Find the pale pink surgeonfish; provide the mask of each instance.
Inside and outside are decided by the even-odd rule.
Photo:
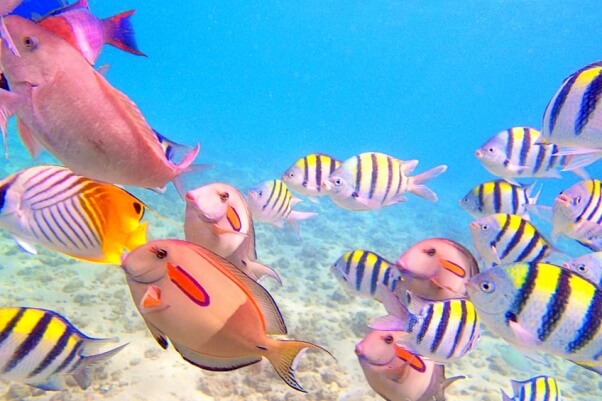
[[[404,283],[411,292],[423,298],[435,300],[441,300],[466,296],[465,284],[473,276],[479,273],[478,263],[470,251],[460,244],[452,240],[444,238],[431,238],[416,243],[402,254],[397,261],[397,267],[412,278]]]
[[[277,373],[288,385],[297,390],[304,391],[294,376],[294,369],[298,355],[304,349],[324,349],[309,342],[275,339],[270,335],[285,335],[287,331],[283,318],[274,300],[264,288],[226,260],[200,246],[181,240],[160,240],[150,242],[129,253],[122,263],[133,299],[153,336],[164,349],[168,346],[168,338],[185,360],[202,369],[221,371],[232,370],[259,362],[264,357],[269,360]]]
[[[44,147],[74,173],[96,180],[116,184],[152,188],[161,188],[171,181],[178,187],[178,176],[189,168],[200,150],[198,145],[177,165],[168,160],[159,140],[134,103],[122,93],[111,86],[85,59],[78,51],[62,39],[36,23],[17,16],[11,15],[2,18],[21,56],[17,56],[7,49],[7,42],[3,40],[0,64],[12,91],[0,90],[0,124],[4,135],[8,117],[16,113],[20,137],[34,158]]]
[[[41,19],[38,23],[62,38],[81,52],[90,64],[94,64],[100,53],[102,46],[106,43],[130,53],[141,56],[146,55],[137,48],[132,25],[129,19],[135,11],[133,10],[126,11],[105,19],[100,19],[90,12],[88,0],[79,0],[79,1],[54,11],[49,15]]]
[[[444,391],[451,384],[457,380],[464,378],[464,376],[458,376],[446,379],[444,366],[414,354],[396,343],[406,334],[396,331],[384,331],[374,330],[367,334],[355,347],[355,352],[361,367],[368,382],[374,391],[387,400],[392,401],[445,401]]]
[[[229,261],[255,280],[267,275],[281,282],[280,278],[274,270],[257,262],[254,227],[251,213],[244,197],[235,187],[224,183],[212,183],[187,192],[185,196],[186,206],[184,230],[186,240],[195,244],[203,246]]]

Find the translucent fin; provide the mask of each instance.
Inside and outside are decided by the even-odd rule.
[[[408,187],[408,191],[413,193],[421,197],[430,201],[434,202],[438,200],[437,194],[429,188],[422,184],[436,177],[441,174],[447,170],[447,165],[440,165],[415,176],[409,178]]]

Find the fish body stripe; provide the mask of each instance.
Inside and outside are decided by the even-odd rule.
[[[513,146],[514,142],[515,135],[514,134],[514,130],[507,130],[506,141],[506,159],[507,161],[512,159]]]
[[[372,272],[370,282],[370,294],[373,295],[376,293],[379,276],[379,275],[381,271],[381,267],[382,259],[378,257],[376,261],[372,267]],[[382,283],[385,284],[386,286],[386,283]]]
[[[566,101],[571,90],[579,74],[575,73],[566,80],[556,97],[552,99],[553,104],[550,113],[548,131],[550,137],[552,136],[556,123],[558,117],[561,111],[563,106]]]
[[[535,173],[539,172],[542,166],[545,159],[546,153],[546,147],[539,145],[541,146],[537,146],[538,150],[536,159],[533,171]],[[550,168],[549,164],[547,168]]]
[[[586,313],[582,321],[581,327],[579,327],[574,338],[567,344],[565,352],[569,353],[575,353],[590,343],[599,332],[602,321],[602,291],[599,287],[591,285],[593,286],[593,296],[589,305]]]
[[[589,190],[589,195],[587,201],[587,203],[580,214],[574,219],[576,223],[583,221],[591,221],[592,217],[600,210],[601,190],[601,181],[593,179],[595,180],[589,180],[585,182],[586,186]]]
[[[437,323],[435,332],[435,336],[430,346],[430,350],[433,354],[437,351],[443,340],[446,333],[447,328],[450,323],[450,307],[451,309],[450,302],[442,302],[442,310],[440,316],[435,323]]]
[[[574,131],[577,136],[581,134],[583,129],[588,123],[590,118],[596,109],[598,100],[602,92],[602,70],[599,70],[597,75],[590,82],[582,96],[580,108],[575,123]]]
[[[79,355],[83,346],[83,341],[79,340],[63,361],[51,374],[56,374],[66,370],[77,356]]]
[[[10,335],[13,331],[16,326],[24,315],[26,311],[25,308],[18,308],[17,312],[13,316],[2,329],[0,332],[0,347],[4,342]]]
[[[266,210],[270,205],[270,204],[275,192],[277,184],[277,181],[275,180],[271,180],[269,186],[271,188],[269,197],[262,207],[263,210]]]
[[[515,321],[521,313],[526,305],[535,287],[535,284],[538,273],[538,269],[537,264],[531,263],[526,266],[528,266],[527,271],[525,276],[514,277],[514,283],[518,290],[508,311],[506,311],[505,317],[506,325],[511,321]]]
[[[366,264],[366,260],[368,255],[365,251],[364,253],[362,253],[358,262],[356,265],[356,278],[355,280],[356,290],[360,291],[361,289],[362,279],[363,277]]]
[[[460,341],[465,328],[469,324],[468,319],[467,306],[465,301],[460,301],[461,313],[458,326],[457,324],[456,332],[453,339],[451,348],[447,355],[447,358],[451,358],[455,353]]]
[[[27,357],[27,355],[35,349],[42,339],[47,328],[53,316],[45,312],[41,317],[35,324],[35,325],[24,341],[19,345],[9,361],[5,365],[2,370],[5,374],[14,369],[21,361]]]
[[[358,197],[361,193],[362,173],[362,159],[359,154],[355,157],[356,159],[356,180],[355,193]]]
[[[514,233],[515,234],[511,234],[511,228],[513,225],[513,215],[506,215],[507,223],[501,233],[501,238],[503,238],[507,235],[513,235],[505,248],[502,252],[500,256],[501,260],[502,259],[506,258],[515,247],[520,243],[523,238],[525,231],[526,221],[522,219],[520,221],[518,227]]]
[[[379,164],[375,153],[370,154],[371,167],[370,171],[371,171],[370,187],[369,191],[368,198],[371,199],[373,198],[375,193],[377,184],[379,168]]]
[[[304,176],[303,182],[306,187],[309,182],[309,165],[308,156],[307,156],[302,159],[302,161],[301,168],[303,172],[303,178]]]
[[[533,231],[533,233],[529,241],[518,256],[517,259],[519,261],[527,260],[529,256],[537,247],[540,243],[541,239],[540,235],[537,231]],[[521,233],[521,237],[524,232],[524,227],[528,224],[524,220],[520,223],[523,228],[523,233]],[[538,256],[541,255],[542,249],[546,248],[546,244],[540,247],[540,252]]]
[[[510,215],[506,214],[502,214],[498,219],[498,222],[500,222],[499,219],[503,219],[503,222],[502,222],[500,231],[499,231],[491,245],[495,245],[499,243],[505,236],[509,228],[511,222]]]
[[[531,145],[531,135],[529,127],[524,129],[524,134],[522,144],[519,155],[519,166],[523,166],[527,165],[527,157],[529,153]]]
[[[318,192],[320,192],[322,188],[321,186],[322,182],[322,156],[318,154],[315,158],[316,168],[315,166],[316,178],[316,188]]]
[[[394,171],[393,173],[393,162],[391,158],[387,156],[387,182],[385,192],[383,196],[383,202],[388,199],[389,194],[391,189]]]
[[[567,307],[571,296],[571,287],[569,282],[570,274],[567,270],[561,269],[557,278],[554,291],[547,305],[545,314],[542,316],[540,325],[537,331],[537,336],[540,341],[545,341],[555,329],[558,326]]]
[[[416,339],[418,344],[422,343],[431,323],[431,322],[433,318],[433,305],[432,303],[427,306],[424,319],[422,323],[419,328]],[[411,326],[409,331],[413,331],[413,326],[412,328]]]
[[[40,363],[28,376],[32,377],[43,372],[66,348],[70,338],[74,335],[74,331],[67,325],[64,325],[64,330],[62,334],[51,350]]]
[[[493,188],[493,202],[494,210],[501,210],[502,204],[502,197],[500,185],[495,185],[494,183]]]

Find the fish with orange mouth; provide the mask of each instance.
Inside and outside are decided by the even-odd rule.
[[[295,377],[294,370],[299,353],[305,349],[324,349],[309,342],[275,339],[271,335],[285,335],[287,331],[283,318],[274,300],[265,289],[229,262],[204,248],[182,240],[160,240],[150,242],[129,253],[124,259],[122,264],[133,299],[153,336],[164,349],[168,347],[168,338],[185,360],[199,368],[216,371],[229,371],[259,362],[264,357],[270,361],[279,376],[291,387],[299,391],[305,392]]]

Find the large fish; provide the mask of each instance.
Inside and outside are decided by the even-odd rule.
[[[444,401],[446,388],[455,381],[465,377],[459,376],[445,379],[445,367],[432,361],[423,359],[396,344],[403,336],[403,332],[385,331],[374,330],[369,333],[356,345],[355,350],[359,363],[370,386],[382,397],[390,401]]]
[[[90,338],[82,333],[64,317],[53,311],[42,309],[23,307],[0,307],[0,378],[26,383],[32,386],[46,390],[61,390],[67,387],[65,382],[66,376],[71,375],[83,390],[90,384],[86,371],[90,363],[111,357],[123,348],[125,344],[99,354],[98,347],[112,340]]]
[[[119,265],[124,250],[130,250],[146,243],[147,222],[141,222],[146,207],[142,202],[126,191],[114,185],[94,181],[75,174],[65,167],[55,166],[37,166],[22,170],[0,181],[0,227],[9,232],[23,249],[31,253],[35,253],[34,243],[81,260],[93,262]]]
[[[272,269],[257,262],[257,256],[255,244],[255,234],[253,222],[250,210],[243,195],[233,186],[222,183],[212,183],[187,192],[185,196],[186,204],[184,231],[186,240],[206,248],[231,262],[252,278],[256,280],[266,275],[280,281],[278,274]]]
[[[260,285],[224,259],[202,247],[181,240],[164,240],[150,242],[129,253],[122,264],[133,299],[154,337],[164,349],[168,346],[168,338],[186,361],[203,369],[222,371],[232,370],[258,362],[264,357],[269,360],[278,374],[288,385],[297,390],[304,391],[294,376],[295,362],[300,351],[307,348],[322,349],[318,346],[307,342],[275,339],[270,335],[284,335],[287,331],[282,316],[270,294]]]
[[[491,331],[529,355],[538,352],[548,353],[566,359],[602,375],[602,360],[600,356],[602,348],[602,289],[580,275],[562,267],[544,263],[521,263],[496,267],[479,274],[471,279],[468,284],[469,298],[473,303],[480,317]]]
[[[20,58],[7,49],[7,42],[3,40],[0,62],[12,91],[0,90],[0,126],[5,134],[6,121],[10,115],[17,114],[19,134],[33,157],[45,148],[66,166],[78,174],[97,180],[116,184],[152,188],[160,188],[170,181],[178,184],[178,175],[188,169],[198,153],[199,147],[190,152],[179,165],[173,164],[166,156],[159,140],[134,103],[122,93],[111,86],[82,56],[78,51],[62,39],[35,23],[13,15],[2,18],[18,49]]]

